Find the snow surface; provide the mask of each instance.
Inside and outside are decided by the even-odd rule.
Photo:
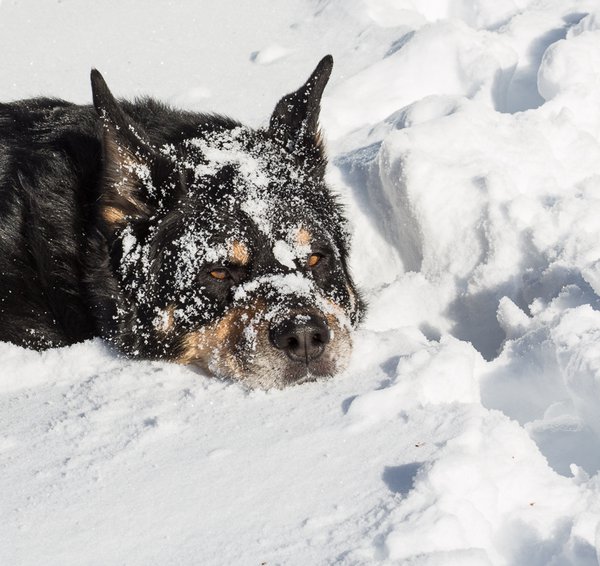
[[[267,0],[167,1],[44,2],[4,0],[0,5],[0,39],[3,49],[0,100],[48,93],[89,103],[88,68],[99,67],[118,96],[151,93],[188,109],[223,111],[254,125],[265,124],[277,98],[301,85],[322,55],[331,52],[337,63],[324,99],[322,119],[332,162],[328,175],[346,202],[355,230],[353,269],[370,302],[370,314],[356,337],[351,367],[338,378],[279,391],[250,391],[176,365],[120,360],[99,340],[40,354],[0,343],[0,565],[129,564],[347,564],[589,566],[600,561],[600,0],[294,0],[275,5]]]

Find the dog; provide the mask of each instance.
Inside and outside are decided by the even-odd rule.
[[[39,98],[0,105],[0,340],[39,350],[63,346],[100,336],[127,357],[189,363],[212,375],[240,381],[251,387],[282,387],[337,374],[345,367],[351,348],[351,334],[365,310],[348,268],[349,233],[341,205],[325,182],[326,156],[318,121],[321,98],[333,66],[331,55],[323,58],[303,86],[279,100],[266,129],[251,129],[227,117],[175,110],[151,98],[117,102],[98,70],[91,70],[93,105],[77,105],[56,99]]]

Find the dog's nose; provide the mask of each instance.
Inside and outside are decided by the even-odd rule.
[[[269,335],[272,344],[277,348],[284,351],[291,360],[308,364],[321,356],[330,338],[329,328],[323,317],[312,315],[297,315],[274,325],[270,328]]]

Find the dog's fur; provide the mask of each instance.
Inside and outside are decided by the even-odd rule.
[[[332,69],[332,58],[327,55],[300,89],[280,99],[266,130],[253,130],[225,117],[177,111],[149,98],[128,102],[115,100],[98,71],[92,71],[93,106],[80,106],[46,97],[0,105],[0,339],[36,349],[67,345],[99,335],[128,356],[195,364],[212,373],[264,387],[285,385],[337,373],[344,365],[350,349],[350,331],[361,316],[362,304],[347,267],[348,241],[342,210],[323,180],[326,161],[318,123],[321,96]]]

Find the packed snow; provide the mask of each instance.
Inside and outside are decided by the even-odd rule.
[[[330,154],[329,180],[346,204],[354,232],[353,271],[370,304],[367,318],[357,333],[350,368],[334,379],[273,391],[248,390],[179,365],[123,360],[99,340],[39,353],[0,343],[0,565],[204,564],[404,564],[414,566],[598,566],[600,552],[600,0],[287,0],[149,2],[45,2],[4,0],[0,5],[0,34],[3,51],[1,101],[46,94],[89,104],[88,68],[98,67],[117,96],[149,93],[189,110],[225,112],[253,126],[265,125],[277,99],[300,86],[323,55],[332,52],[336,65],[323,102],[322,123]],[[279,257],[284,264],[295,252],[280,244]]]

